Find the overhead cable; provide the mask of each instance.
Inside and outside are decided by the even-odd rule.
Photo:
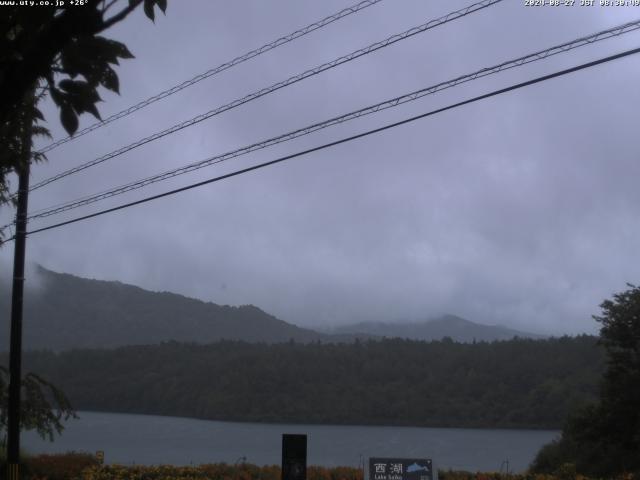
[[[536,78],[478,96],[428,112],[361,133],[299,152],[281,157],[274,160],[256,165],[179,188],[107,209],[44,227],[32,230],[26,233],[29,235],[46,231],[100,216],[109,213],[135,206],[192,189],[233,177],[302,156],[390,129],[472,103],[565,75],[589,68],[635,54],[640,53],[640,48],[636,48],[570,68]]]
[[[160,100],[170,96],[201,81],[274,49],[348,16],[378,3],[383,0],[365,0],[358,3],[284,36],[235,58],[155,95],[78,131],[72,136],[68,136],[53,142],[41,149],[39,153],[45,153],[73,140],[144,108]]]
[[[184,174],[287,141],[336,125],[416,100],[425,96],[468,82],[540,60],[584,46],[640,29],[640,18],[638,20],[624,24],[542,50],[461,76],[354,111],[320,122],[228,152],[126,184],[95,194],[34,212],[27,219],[31,220],[46,217],[84,206]]]
[[[411,37],[418,34],[463,17],[503,1],[504,0],[483,0],[428,22],[382,40],[331,61],[310,69],[240,98],[202,114],[182,122],[90,161],[34,184],[29,191],[33,191],[51,183],[116,157],[155,140],[174,133],[244,104],[323,72]]]

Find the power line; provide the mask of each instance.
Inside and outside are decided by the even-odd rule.
[[[392,36],[346,55],[308,70],[238,99],[149,136],[90,161],[37,183],[31,187],[31,191],[35,190],[63,178],[104,162],[155,140],[174,133],[222,113],[308,78],[353,60],[411,37],[501,2],[502,0],[483,0],[464,8]]]
[[[180,175],[184,174],[271,146],[297,138],[331,126],[343,123],[357,118],[401,105],[452,87],[506,70],[544,59],[557,54],[566,52],[582,46],[588,45],[640,29],[640,19],[635,21],[627,23],[533,53],[489,67],[397,97],[336,117],[222,154],[218,155],[181,167],[110,189],[106,191],[37,211],[28,217],[28,220],[43,218],[84,206],[121,194],[141,188]]]
[[[172,195],[256,170],[325,149],[334,146],[361,138],[393,128],[452,109],[525,87],[592,67],[635,54],[640,53],[640,47],[616,54],[540,77],[497,90],[419,115],[393,123],[316,147],[278,158],[274,160],[249,167],[203,181],[114,207],[27,232],[28,235],[57,228],[113,212]]]
[[[76,132],[73,136],[68,136],[51,143],[41,149],[39,153],[45,153],[102,127],[119,119],[125,117],[158,101],[174,94],[201,81],[290,42],[348,16],[378,3],[383,0],[365,0],[356,4],[284,36],[222,64],[140,102]]]

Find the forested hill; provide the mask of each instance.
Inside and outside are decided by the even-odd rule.
[[[603,366],[603,355],[593,336],[544,340],[517,340],[489,343],[462,344],[449,341],[421,342],[396,339],[348,344],[254,344],[226,341],[208,345],[169,343],[153,346],[125,347],[114,350],[79,350],[60,353],[31,352],[24,355],[25,367],[52,381],[63,389],[77,409],[118,412],[184,416],[222,420],[313,423],[480,427],[560,428],[570,408],[594,398]]]
[[[48,349],[59,351],[74,348],[112,348],[120,346],[156,344],[172,340],[205,344],[223,339],[273,343],[293,340],[297,342],[350,342],[357,338],[363,339],[388,337],[435,340],[448,336],[457,341],[509,339],[515,336],[526,337],[533,335],[497,326],[481,325],[450,315],[426,322],[410,324],[360,324],[327,332],[306,329],[283,321],[251,305],[237,307],[220,305],[166,292],[154,292],[118,282],[86,279],[37,267],[35,274],[30,275],[25,296],[24,349]],[[0,336],[9,335],[9,301],[11,296],[8,283],[0,281]],[[9,345],[5,343],[0,346],[1,352]]]
[[[236,307],[218,305],[166,292],[153,292],[119,282],[92,280],[53,272],[38,266],[36,287],[32,282],[25,298],[24,349],[54,349],[113,347],[127,345],[152,344],[170,340],[207,343],[222,339],[239,339],[251,342],[272,342],[329,340],[329,336],[284,322],[252,305]],[[5,284],[0,296],[1,331],[8,333],[9,303],[10,295]],[[5,343],[0,348],[7,348]]]

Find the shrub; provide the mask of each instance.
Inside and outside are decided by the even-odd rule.
[[[95,456],[87,453],[71,452],[63,454],[45,455],[40,455],[29,457],[25,460],[24,470],[30,478],[46,480],[64,480],[81,479],[83,471],[88,468],[99,465],[99,463]]]

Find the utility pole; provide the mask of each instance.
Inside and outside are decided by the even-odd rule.
[[[20,480],[20,424],[21,394],[22,326],[25,257],[29,183],[31,152],[31,136],[32,118],[31,111],[34,107],[34,95],[29,96],[30,104],[25,105],[25,113],[23,117],[22,134],[22,164],[17,173],[19,180],[16,219],[16,229],[14,245],[14,257],[11,314],[11,326],[10,341],[8,417],[7,456],[8,480]]]

